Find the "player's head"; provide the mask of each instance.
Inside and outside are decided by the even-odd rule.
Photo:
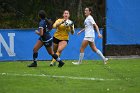
[[[68,10],[64,10],[63,15],[64,20],[65,19],[69,19],[70,15],[69,11]]]
[[[44,10],[40,10],[38,13],[39,18],[44,19],[46,16],[46,12]]]
[[[90,7],[86,7],[84,13],[85,11],[85,16],[91,15],[92,11],[92,8]]]

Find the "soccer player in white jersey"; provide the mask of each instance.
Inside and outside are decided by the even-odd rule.
[[[85,28],[83,29],[77,33],[78,35],[82,32],[85,31],[85,36],[80,49],[79,61],[77,62],[71,62],[76,65],[77,65],[81,64],[84,56],[84,51],[88,44],[90,46],[92,50],[98,54],[102,59],[104,63],[104,64],[108,64],[107,63],[108,58],[105,58],[100,50],[96,48],[94,41],[95,37],[95,34],[94,27],[98,34],[99,39],[100,38],[102,38],[102,36],[99,31],[99,29],[92,16],[91,15],[92,9],[90,8],[85,8],[85,12],[84,10],[86,18],[84,22]]]

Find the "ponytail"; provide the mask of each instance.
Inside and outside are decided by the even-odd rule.
[[[50,19],[45,18],[46,23],[48,31],[52,30],[53,26],[52,27],[53,23]]]

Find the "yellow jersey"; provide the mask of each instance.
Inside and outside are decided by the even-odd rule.
[[[56,24],[58,24],[62,22],[64,20],[62,19],[58,19],[58,21],[57,19],[53,25],[53,29],[54,28],[56,28],[56,31],[54,34],[54,37],[60,40],[69,40],[69,32],[71,32],[71,30],[70,26],[66,26],[63,24],[59,25],[57,28],[56,27]],[[74,24],[73,26],[73,31],[74,29]]]

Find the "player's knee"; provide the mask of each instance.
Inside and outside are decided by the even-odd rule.
[[[64,49],[65,48],[59,47],[57,50],[57,52],[61,53]]]
[[[61,54],[62,50],[57,50],[57,52]]]
[[[84,48],[81,47],[80,49],[80,53],[83,53],[84,52]]]
[[[35,53],[38,52],[37,48],[33,48],[33,52]]]

